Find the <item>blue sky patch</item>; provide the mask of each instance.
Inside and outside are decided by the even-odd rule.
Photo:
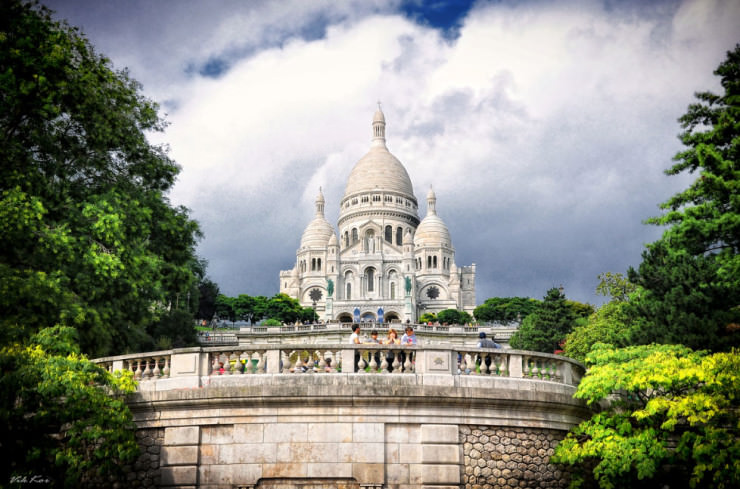
[[[474,0],[407,0],[401,3],[401,11],[404,15],[418,23],[438,29],[443,33],[444,37],[450,40],[456,39],[459,35],[459,29],[464,18],[475,2]]]

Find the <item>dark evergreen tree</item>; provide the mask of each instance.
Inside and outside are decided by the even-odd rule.
[[[548,290],[543,302],[539,304],[535,311],[526,317],[517,331],[511,338],[509,342],[512,348],[550,353],[560,348],[560,344],[573,329],[576,324],[577,317],[562,291],[556,288]]]
[[[632,312],[640,322],[640,327],[635,329],[632,339],[634,343],[680,343],[695,349],[725,350],[740,345],[740,176],[740,45],[737,45],[715,72],[720,78],[724,93],[720,95],[704,92],[696,94],[699,102],[691,105],[680,121],[684,131],[679,137],[688,148],[675,156],[676,164],[665,172],[672,176],[686,171],[699,174],[689,188],[675,195],[661,206],[667,213],[648,221],[653,224],[669,226],[659,241],[648,246],[638,270],[629,270],[629,280],[643,289],[633,304]]]

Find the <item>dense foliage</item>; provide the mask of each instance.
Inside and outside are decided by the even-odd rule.
[[[265,319],[271,319],[280,324],[288,324],[307,321],[314,322],[317,318],[314,308],[301,306],[298,300],[294,299],[283,293],[279,293],[270,298],[262,296],[251,296],[244,294],[234,297],[229,297],[222,294],[218,295],[215,302],[215,316],[221,320],[234,322],[238,321],[247,321],[253,324]]]
[[[194,248],[199,229],[184,208],[171,207],[166,196],[179,170],[161,147],[150,144],[145,133],[164,128],[155,104],[139,94],[139,85],[124,72],[115,72],[106,58],[96,53],[90,43],[74,28],[52,20],[49,10],[11,0],[0,4],[0,208],[0,232],[6,245],[0,248],[0,342],[7,343],[20,340],[45,327],[62,324],[78,329],[82,351],[96,356],[152,347],[154,327],[160,319],[172,320],[171,310],[186,307],[195,285]],[[181,327],[192,327],[189,320]]]
[[[550,353],[558,350],[565,337],[575,326],[578,318],[573,307],[566,298],[562,291],[556,288],[550,288],[542,301],[531,314],[526,317],[515,334],[511,338],[509,342],[512,348]]]
[[[436,320],[441,324],[454,324],[463,325],[471,322],[472,318],[469,313],[455,309],[448,309],[440,311],[436,315]]]
[[[474,315],[477,321],[484,322],[513,323],[521,321],[534,311],[541,301],[524,297],[494,297],[488,299],[482,304],[475,308]]]
[[[592,346],[598,343],[610,344],[616,347],[628,346],[630,342],[632,319],[628,302],[630,295],[636,291],[636,287],[627,280],[622,274],[607,272],[599,276],[600,282],[596,289],[597,293],[610,297],[609,302],[603,305],[588,317],[587,321],[577,325],[573,331],[567,335],[564,347],[564,354],[579,361],[584,361]]]
[[[636,329],[632,340],[639,343],[680,343],[696,349],[723,351],[740,344],[740,202],[740,65],[740,45],[736,45],[714,73],[719,76],[724,93],[718,95],[708,92],[697,93],[698,102],[689,106],[687,113],[679,119],[684,130],[680,137],[687,148],[675,156],[677,163],[665,172],[672,176],[683,172],[698,173],[696,180],[685,190],[675,195],[661,206],[667,213],[648,221],[654,224],[669,226],[660,240],[648,246],[638,270],[630,270],[629,279],[643,290],[638,299],[634,301],[635,315],[643,320],[641,327]]]
[[[693,487],[732,488],[740,486],[740,373],[740,356],[739,352],[709,354],[693,351],[681,345],[650,345],[615,349],[610,345],[597,344],[587,357],[588,374],[580,383],[576,397],[586,400],[589,405],[602,405],[604,409],[571,431],[558,446],[551,461],[575,465],[582,471],[574,478],[573,487],[593,477],[602,489],[668,486],[672,488]]]
[[[192,314],[199,303],[197,280],[205,272],[193,253],[199,230],[184,208],[171,207],[166,195],[179,170],[161,147],[150,145],[146,133],[164,128],[154,103],[141,96],[139,85],[124,72],[116,72],[76,29],[54,20],[46,8],[16,0],[0,1],[0,231],[4,244],[0,249],[0,454],[3,460],[0,484],[31,485],[40,481],[47,487],[111,486],[123,463],[131,462],[137,453],[132,417],[122,398],[135,387],[129,374],[116,378],[87,360],[86,354],[97,356],[152,349],[156,342],[184,345],[194,341]]]
[[[106,481],[108,477],[121,477],[121,463],[132,462],[138,453],[131,413],[124,404],[123,395],[134,391],[134,383],[130,371],[115,377],[89,361],[79,350],[75,329],[67,327],[55,327],[41,330],[24,343],[11,343],[0,348],[0,423],[0,452],[3,462],[0,466],[0,477],[4,484],[12,481],[14,477],[50,481],[43,487],[80,487],[93,480]]]

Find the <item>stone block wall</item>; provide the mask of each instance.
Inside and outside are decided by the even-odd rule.
[[[549,457],[553,454],[555,446],[564,438],[565,432],[555,430],[482,426],[460,426],[460,438],[464,459],[463,488],[469,489],[563,488],[567,488],[569,481],[569,473],[558,466],[549,463]]]

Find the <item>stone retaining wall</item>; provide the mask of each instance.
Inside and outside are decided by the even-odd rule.
[[[460,442],[462,446],[464,461],[463,488],[468,489],[506,489],[529,488],[566,488],[569,481],[569,474],[560,467],[549,463],[549,458],[553,453],[555,446],[565,437],[565,432],[556,430],[482,426],[460,426]]]
[[[572,398],[576,388],[567,384],[540,380],[424,374],[396,375],[339,374],[333,375],[264,375],[220,376],[201,388],[138,392],[129,399],[143,452],[121,487],[228,489],[280,489],[293,486],[303,489],[346,488],[350,489],[555,488],[566,487],[568,476],[547,463],[550,453],[569,428],[591,415],[583,402]]]

